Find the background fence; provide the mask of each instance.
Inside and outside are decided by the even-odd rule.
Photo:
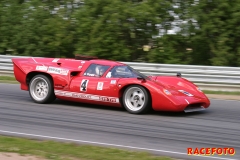
[[[123,63],[127,64],[132,67],[147,75],[165,75],[176,76],[177,71],[178,72],[182,73],[182,77],[183,77],[193,82],[198,85],[201,89],[205,90],[226,91],[240,91],[240,67],[228,67],[208,66],[186,65],[161,64],[147,63],[124,62]],[[0,55],[0,75],[4,75],[13,76],[13,65],[11,59],[11,58],[20,57],[18,56],[17,56]]]

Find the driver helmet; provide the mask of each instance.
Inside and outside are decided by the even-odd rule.
[[[97,75],[102,76],[103,75],[105,70],[104,69],[104,68],[100,66],[96,66],[96,69],[95,70]]]

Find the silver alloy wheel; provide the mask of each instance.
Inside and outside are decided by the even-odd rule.
[[[44,78],[38,77],[36,78],[31,82],[30,87],[30,92],[32,96],[36,101],[40,101],[44,100],[47,96],[49,91],[49,87],[47,82]]]
[[[131,88],[126,92],[125,97],[125,103],[128,108],[132,111],[136,111],[140,110],[144,106],[146,98],[145,99],[145,95],[144,93],[140,88],[136,87],[133,87]]]

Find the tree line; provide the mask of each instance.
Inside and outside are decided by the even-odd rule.
[[[240,66],[240,20],[238,16],[240,15],[240,0],[228,1],[230,0],[204,0],[200,1],[196,0],[84,0],[62,0],[58,1],[44,0],[2,0],[0,4],[0,54],[7,54],[27,56],[56,57],[72,57],[76,54],[95,56],[106,59],[121,61],[131,61],[155,63],[181,64],[204,65],[227,66]]]

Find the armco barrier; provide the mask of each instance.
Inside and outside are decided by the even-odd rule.
[[[148,63],[125,62],[122,62],[132,67],[147,75],[165,75],[176,76],[177,72],[181,73],[183,77],[193,82],[201,88],[201,89],[206,90],[230,91],[240,91],[240,67],[231,67],[209,66],[187,65],[160,64]],[[14,58],[21,57],[19,56],[0,55],[0,75],[8,75],[13,76],[13,65],[11,59]]]

